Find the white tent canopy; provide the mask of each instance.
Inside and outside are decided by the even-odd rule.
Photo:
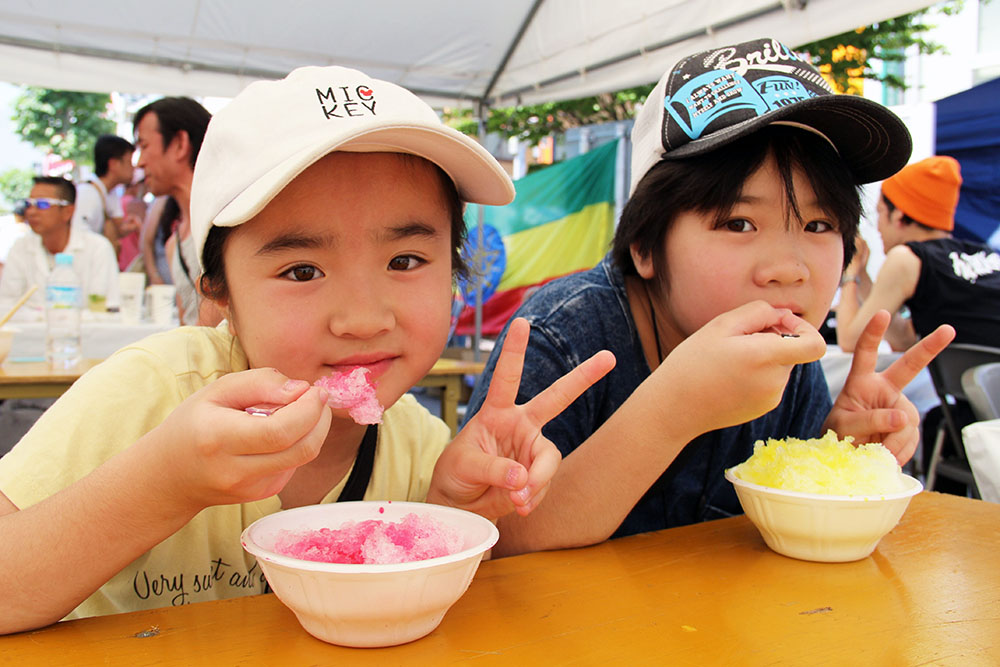
[[[795,46],[928,6],[929,0],[643,0],[353,0],[180,0],[136,2],[129,0],[52,1],[0,0],[0,80],[59,89],[231,97],[255,78],[280,78],[297,66],[335,64],[355,67],[374,77],[393,81],[413,90],[435,106],[484,103],[495,107],[575,98],[652,82],[681,56],[703,49],[768,35]]]

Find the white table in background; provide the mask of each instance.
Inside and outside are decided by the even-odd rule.
[[[161,324],[146,320],[135,323],[125,323],[114,320],[112,316],[99,319],[85,319],[81,327],[83,357],[103,359],[109,356],[122,347],[138,341],[150,335],[177,327],[177,322]],[[17,329],[10,354],[10,360],[45,358],[45,323],[41,321],[32,322],[12,322],[11,326]]]
[[[821,361],[832,400],[836,399],[842,389],[848,375],[854,355],[843,351],[837,346],[831,344]],[[929,372],[925,368],[904,388],[904,393],[916,407],[922,419],[928,411],[940,403],[932,383]],[[880,371],[884,370],[900,357],[902,353],[887,351],[879,351],[876,369]]]

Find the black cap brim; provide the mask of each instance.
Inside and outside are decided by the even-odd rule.
[[[861,184],[882,180],[894,174],[907,164],[912,151],[912,139],[906,126],[896,115],[881,105],[865,98],[851,95],[824,95],[805,100],[713,132],[707,137],[691,141],[664,154],[663,160],[683,159],[718,149],[767,125],[779,120],[795,122],[815,129],[830,140],[853,174],[857,183]]]

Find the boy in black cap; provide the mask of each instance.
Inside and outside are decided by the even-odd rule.
[[[630,200],[624,208],[611,253],[594,269],[547,284],[517,312],[533,326],[518,401],[526,401],[595,350],[610,349],[617,358],[617,367],[542,430],[565,456],[544,505],[529,517],[502,518],[498,553],[581,545],[616,536],[676,526],[741,513],[740,504],[722,472],[747,458],[758,438],[818,437],[830,428],[859,442],[883,442],[904,464],[918,442],[918,415],[901,390],[953,337],[949,326],[931,334],[883,373],[875,373],[876,349],[890,317],[877,314],[861,337],[853,370],[833,406],[819,362],[827,347],[817,328],[826,317],[843,269],[851,259],[860,211],[859,184],[887,177],[905,164],[912,144],[903,123],[885,108],[862,98],[834,95],[813,66],[775,40],[757,40],[693,55],[666,73],[647,99],[634,124]],[[497,359],[493,355],[469,403],[469,416],[479,410]]]

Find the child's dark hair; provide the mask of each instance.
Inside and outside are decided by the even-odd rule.
[[[109,169],[109,163],[110,159],[121,159],[126,155],[134,152],[134,145],[130,142],[122,137],[115,135],[106,134],[98,137],[95,143],[94,153],[95,175],[99,177],[106,175]]]
[[[174,197],[168,195],[161,210],[159,219],[156,228],[156,242],[161,245],[165,244],[174,230],[174,222],[180,218],[181,212],[179,204]]]
[[[149,103],[137,111],[133,119],[133,126],[137,128],[144,116],[152,112],[156,118],[164,149],[169,145],[178,132],[183,131],[187,133],[191,148],[189,159],[190,165],[193,169],[212,115],[199,103],[189,97],[164,97]]]
[[[623,210],[613,242],[612,259],[627,276],[637,274],[629,248],[635,243],[642,256],[651,256],[658,275],[664,275],[663,243],[667,232],[680,213],[689,212],[716,215],[720,222],[725,219],[738,201],[745,183],[769,156],[773,156],[786,194],[789,209],[797,218],[801,215],[793,190],[793,171],[801,168],[817,196],[819,206],[831,216],[843,239],[845,268],[855,253],[855,240],[861,212],[861,191],[847,166],[825,139],[802,129],[778,125],[769,125],[761,130],[711,152],[680,160],[663,160],[652,167],[639,183]]]
[[[437,165],[421,157],[407,154],[396,154],[408,164],[426,163],[433,167],[441,186],[441,190],[451,223],[452,271],[455,279],[466,278],[469,274],[469,269],[461,254],[466,238],[466,227],[464,219],[464,205],[451,178]],[[220,227],[212,226],[209,231],[202,253],[203,272],[199,282],[200,290],[206,296],[216,300],[227,297],[228,293],[223,256],[223,251],[226,239],[236,227]]]

